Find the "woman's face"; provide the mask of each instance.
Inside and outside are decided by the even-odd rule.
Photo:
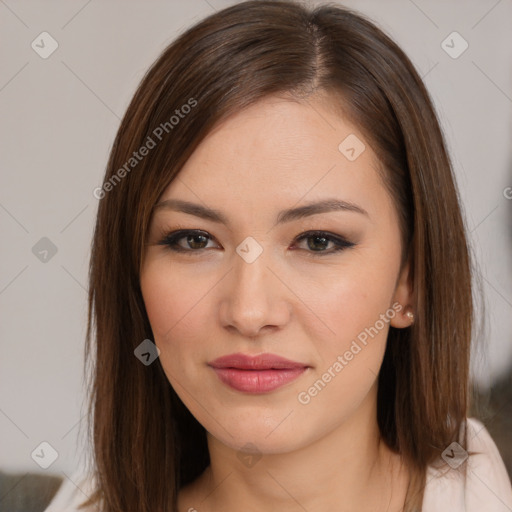
[[[169,381],[186,406],[212,436],[236,450],[250,443],[263,453],[287,452],[312,443],[349,421],[366,421],[375,408],[377,378],[384,353],[389,326],[404,327],[409,325],[403,310],[410,298],[406,282],[408,266],[400,273],[401,243],[397,212],[377,172],[377,159],[358,129],[330,111],[325,99],[300,103],[269,97],[223,122],[200,145],[162,196],[151,222],[148,245],[141,274],[142,293],[162,366]],[[240,358],[226,362],[220,370],[210,365],[217,359],[230,354],[258,355],[272,354],[300,364],[271,369],[273,361],[257,370],[244,367]],[[351,207],[303,209],[308,205],[326,201],[348,203]],[[186,213],[170,203],[178,200],[197,205]],[[168,235],[179,230],[198,231],[182,234],[172,240]],[[214,210],[223,221],[217,221],[207,209]]]

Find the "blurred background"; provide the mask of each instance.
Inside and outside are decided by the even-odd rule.
[[[101,184],[109,152],[119,124],[130,99],[147,68],[177,35],[206,15],[238,2],[218,0],[159,1],[81,0],[44,1],[0,0],[0,52],[3,65],[0,71],[0,140],[1,150],[0,227],[2,235],[0,289],[0,510],[42,511],[62,481],[69,478],[82,463],[87,450],[83,353],[86,321],[87,275],[91,241],[98,202],[92,191]],[[475,296],[483,320],[475,337],[472,374],[475,399],[472,414],[484,423],[499,448],[511,476],[512,472],[512,177],[512,0],[360,0],[339,2],[368,15],[405,50],[421,74],[435,102],[453,160],[473,253],[478,266],[474,283],[482,288],[483,302]]]

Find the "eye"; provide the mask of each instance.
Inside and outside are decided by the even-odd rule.
[[[317,256],[328,255],[355,246],[356,244],[351,242],[340,236],[323,231],[310,231],[297,236],[296,241],[308,240],[312,241],[306,244],[308,248],[313,250],[311,256]],[[322,250],[330,243],[334,244],[330,251]]]
[[[200,230],[179,230],[167,234],[157,243],[174,252],[185,253],[189,255],[201,252],[207,248],[208,241],[214,239],[208,233]],[[310,256],[317,256],[328,255],[357,245],[347,240],[343,236],[336,235],[323,231],[311,231],[300,234],[294,241],[299,242],[304,240],[308,241],[306,250]],[[333,247],[329,250],[325,250],[329,243],[333,243]],[[184,241],[182,244],[179,242]]]
[[[198,252],[206,248],[206,243],[212,238],[206,232],[198,230],[179,230],[166,235],[158,244],[166,246],[170,250],[176,252],[187,253]],[[185,238],[184,246],[177,243]]]

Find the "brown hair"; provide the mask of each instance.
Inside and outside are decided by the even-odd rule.
[[[134,355],[134,349],[152,334],[138,280],[153,206],[204,137],[222,120],[269,95],[287,94],[301,102],[315,92],[328,94],[334,108],[359,127],[382,164],[381,173],[399,213],[403,246],[402,264],[410,260],[414,290],[415,323],[408,329],[390,328],[385,356],[380,373],[377,410],[379,428],[386,443],[401,455],[412,471],[405,511],[420,510],[427,467],[456,439],[465,448],[465,423],[469,402],[469,359],[473,320],[470,256],[454,176],[439,123],[428,92],[410,60],[388,36],[367,18],[346,8],[328,4],[311,8],[292,1],[244,1],[211,15],[181,34],[159,57],[142,80],[121,123],[109,159],[99,205],[91,256],[86,359],[91,366],[89,413],[97,489],[86,505],[101,499],[104,512],[176,510],[178,490],[199,476],[209,463],[205,431],[183,404],[168,382],[159,360],[146,367]],[[155,144],[142,159],[131,160],[143,145],[150,146],[150,139]]]

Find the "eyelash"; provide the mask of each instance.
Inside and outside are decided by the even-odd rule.
[[[189,236],[202,236],[210,240],[215,240],[210,236],[206,232],[199,230],[182,229],[180,230],[164,234],[163,238],[156,245],[163,245],[167,250],[192,256],[195,253],[200,253],[208,249],[207,248],[197,249],[186,249],[177,245],[178,241]],[[316,257],[330,255],[351,248],[357,244],[351,242],[340,236],[323,231],[307,231],[295,238],[296,243],[309,238],[323,238],[330,242],[334,243],[335,247],[329,251],[308,251],[312,257]]]

